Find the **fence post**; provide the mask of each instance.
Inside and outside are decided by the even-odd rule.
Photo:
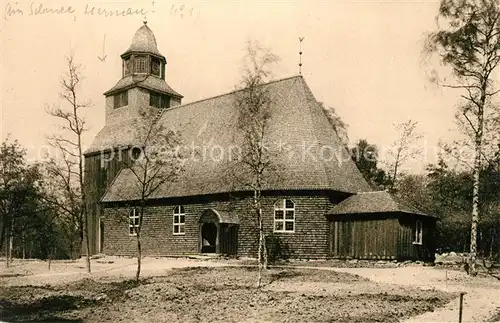
[[[460,293],[459,310],[459,321],[457,322],[462,323],[462,319],[463,305],[463,298],[465,293],[463,292]]]

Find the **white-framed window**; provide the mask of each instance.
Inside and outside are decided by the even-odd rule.
[[[173,215],[173,234],[176,235],[184,235],[185,233],[185,210],[183,206],[177,206],[174,208]]]
[[[414,235],[414,239],[413,243],[421,245],[422,244],[423,232],[423,228],[422,221],[420,220],[416,220],[415,223]]]
[[[138,211],[134,208],[129,210],[129,235],[131,236],[135,236],[137,235],[137,231],[136,230],[139,226],[139,218],[140,216]]]
[[[276,202],[274,206],[274,232],[289,232],[293,233],[295,230],[295,204],[292,200],[288,199],[283,199]]]

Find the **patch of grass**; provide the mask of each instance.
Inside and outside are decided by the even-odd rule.
[[[302,275],[299,271],[293,270],[286,270],[276,273],[271,273],[270,277],[271,281],[272,282],[277,281],[282,279],[291,278],[297,277]]]
[[[134,279],[108,283],[98,282],[92,279],[87,278],[62,286],[19,286],[6,288],[3,293],[0,293],[0,303],[2,310],[2,318],[17,321],[28,321],[32,320],[41,321],[62,321],[55,318],[54,314],[98,306],[105,302],[118,302],[123,301],[127,298],[125,292],[136,287],[150,283],[146,280],[140,280],[139,282]]]
[[[52,295],[39,298],[26,302],[12,302],[4,300],[2,302],[2,317],[5,319],[19,321],[27,321],[35,319],[38,320],[46,320],[52,317],[53,313],[61,312],[78,309],[84,307],[92,306],[98,304],[97,300],[88,299],[82,296],[75,296],[60,294],[58,295]]]
[[[358,276],[336,271],[292,268],[273,268],[263,272],[263,288],[255,288],[256,276],[255,267],[191,267],[171,270],[168,274],[138,281],[130,280],[111,282],[102,282],[86,279],[50,289],[32,286],[28,288],[8,287],[0,293],[0,301],[5,300],[7,319],[19,321],[63,321],[58,318],[81,319],[91,322],[98,321],[130,321],[131,317],[138,317],[147,322],[163,321],[176,322],[237,321],[243,320],[281,322],[295,321],[314,322],[396,322],[406,317],[420,314],[446,304],[453,295],[443,292],[396,288],[390,286],[378,285]],[[32,307],[31,313],[21,313],[26,307]]]

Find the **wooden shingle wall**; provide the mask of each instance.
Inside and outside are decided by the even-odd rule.
[[[396,259],[397,254],[396,245],[399,226],[396,219],[392,218],[379,218],[381,217],[362,218],[354,216],[350,216],[342,219],[333,219],[330,223],[330,254],[332,258],[349,259]]]
[[[102,206],[99,202],[107,187],[116,176],[125,163],[130,162],[130,156],[128,150],[121,150],[121,158],[110,158],[110,152],[106,153],[90,155],[85,157],[84,174],[85,189],[86,191],[89,228],[90,253],[95,254],[99,252],[99,219],[103,214]],[[85,241],[82,247],[83,254],[86,254]]]
[[[198,220],[204,210],[212,208],[219,211],[236,213],[240,220],[238,232],[238,256],[256,256],[258,240],[257,221],[251,210],[252,198],[245,199],[204,201],[200,203],[183,204],[186,212],[185,221],[185,235],[173,235],[173,210],[176,204],[156,206],[149,206],[145,212],[141,234],[143,254],[152,256],[194,254],[200,251],[199,240],[200,226]],[[320,196],[286,196],[295,202],[295,233],[273,233],[274,217],[274,203],[282,197],[265,197],[262,204],[264,217],[264,228],[269,237],[271,247],[278,245],[280,249],[287,257],[300,258],[326,258],[328,254],[328,222],[324,215],[332,205],[328,197]],[[111,255],[136,255],[136,238],[129,235],[127,215],[129,210],[125,207],[117,208],[105,208],[105,235],[103,253]]]

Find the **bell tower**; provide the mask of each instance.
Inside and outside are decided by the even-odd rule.
[[[106,246],[102,219],[103,211],[100,201],[107,187],[113,180],[133,152],[132,148],[142,144],[138,132],[138,124],[144,121],[141,115],[145,112],[158,114],[163,110],[181,104],[182,95],[172,89],[166,82],[166,58],[158,50],[155,36],[145,21],[143,25],[137,30],[128,49],[121,55],[122,61],[121,78],[111,89],[104,93],[105,99],[105,124],[94,139],[91,145],[85,152],[85,189],[87,197],[87,207],[89,219],[88,227],[89,233],[90,253],[106,252]],[[83,245],[81,250],[85,252]]]
[[[150,109],[157,110],[166,109],[181,104],[182,95],[173,90],[166,82],[166,66],[167,62],[165,56],[159,52],[154,34],[145,21],[143,25],[136,32],[128,49],[121,55],[122,61],[122,72],[121,78],[116,85],[106,92],[104,94],[106,98],[106,124],[123,121],[125,119],[138,117],[141,110]]]

